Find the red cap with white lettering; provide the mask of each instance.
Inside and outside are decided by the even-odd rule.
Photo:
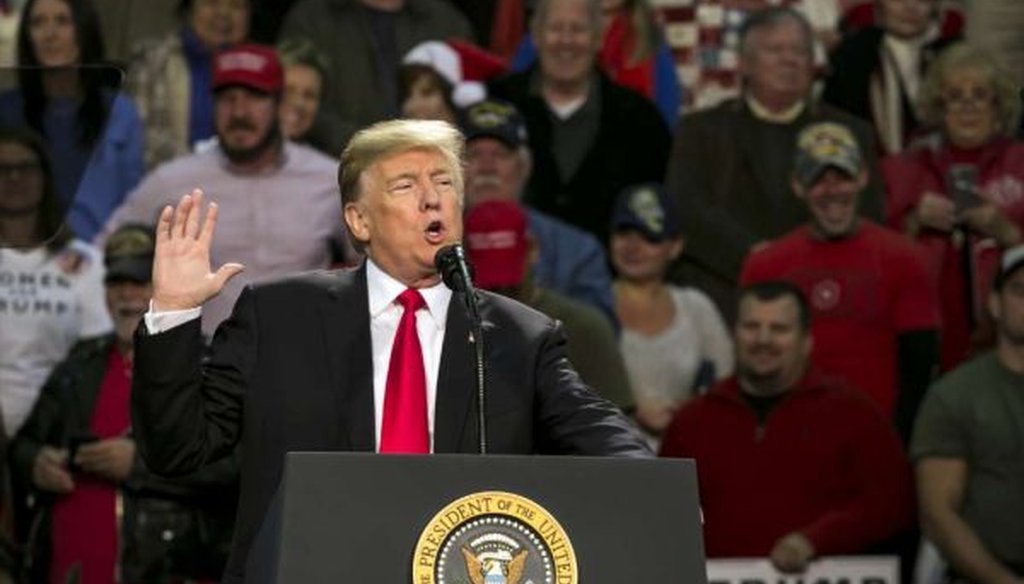
[[[279,93],[283,86],[283,69],[276,52],[272,47],[256,44],[242,44],[221,51],[214,57],[213,68],[213,89],[216,91],[229,86],[240,86],[271,94]]]

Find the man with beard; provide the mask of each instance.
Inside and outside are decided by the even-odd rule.
[[[123,583],[215,579],[223,568],[231,529],[237,471],[236,459],[230,456],[182,479],[166,480],[153,475],[138,456],[131,428],[129,409],[134,333],[152,297],[151,272],[155,242],[151,227],[129,223],[111,234],[104,250],[106,304],[115,332],[77,343],[49,377],[30,416],[10,446],[12,471],[21,491],[33,493],[33,525],[41,529],[32,550],[36,568],[45,571],[32,581],[65,582],[76,568],[82,582],[113,582],[116,569]]]
[[[198,184],[203,184],[210,198],[223,208],[217,237],[211,251],[214,261],[238,260],[246,266],[245,274],[232,279],[220,294],[204,306],[202,328],[208,338],[227,316],[243,287],[252,281],[293,272],[326,267],[333,258],[353,262],[356,256],[347,242],[335,177],[337,163],[309,147],[284,140],[278,122],[284,71],[275,52],[271,47],[248,44],[225,50],[216,55],[213,66],[214,113],[217,141],[209,150],[184,156],[156,168],[115,212],[105,230],[107,234],[125,222],[154,222],[163,206],[176,203],[176,194],[189,191]]]
[[[915,464],[922,530],[941,552],[949,566],[948,582],[960,583],[996,583],[1019,584],[1024,582],[1024,526],[1019,519],[1024,516],[1024,422],[1024,268],[1024,246],[1005,251],[989,300],[989,310],[997,324],[998,338],[996,349],[952,371],[930,389],[915,427],[910,453]]]
[[[663,439],[661,456],[692,458],[697,464],[707,557],[766,557],[782,572],[803,572],[814,557],[862,553],[912,523],[913,505],[910,471],[894,430],[864,396],[808,365],[812,344],[809,307],[800,289],[786,282],[762,282],[741,291],[735,333],[737,373],[682,407]]]
[[[851,129],[835,122],[821,122],[809,125],[798,134],[791,184],[797,200],[808,208],[808,224],[750,253],[739,276],[741,285],[759,281],[784,280],[798,285],[809,300],[815,317],[813,331],[816,341],[813,361],[821,369],[842,378],[853,387],[867,393],[893,422],[904,442],[908,441],[916,413],[938,360],[938,312],[936,287],[929,276],[922,253],[903,235],[858,216],[857,209],[868,183],[868,170]]]

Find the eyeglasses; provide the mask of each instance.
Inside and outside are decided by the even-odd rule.
[[[7,179],[16,179],[28,176],[33,176],[40,172],[42,166],[37,162],[22,162],[18,163],[0,163],[0,178]]]
[[[948,111],[963,111],[970,108],[977,108],[987,105],[991,105],[995,103],[996,97],[993,91],[987,88],[981,87],[973,87],[968,90],[964,90],[953,88],[945,90],[941,95],[941,102],[943,107]]]

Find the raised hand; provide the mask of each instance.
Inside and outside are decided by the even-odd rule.
[[[166,206],[157,221],[156,246],[153,269],[153,310],[158,312],[196,308],[218,294],[228,280],[243,270],[243,265],[236,263],[227,263],[211,273],[210,250],[218,214],[217,203],[209,203],[205,221],[201,221],[203,192],[197,189],[183,196],[176,207]]]

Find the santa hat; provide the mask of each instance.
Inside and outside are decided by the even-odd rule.
[[[486,98],[486,88],[482,82],[505,72],[506,68],[500,58],[476,46],[466,42],[453,39],[448,41],[426,41],[414,47],[403,57],[403,64],[415,64],[427,66],[436,72],[453,86],[452,101],[456,106],[463,108]]]

